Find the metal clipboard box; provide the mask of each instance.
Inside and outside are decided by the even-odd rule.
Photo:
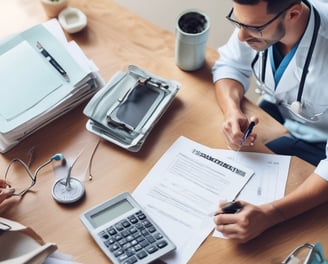
[[[130,65],[127,72],[117,72],[105,86],[95,94],[84,109],[83,112],[89,119],[86,125],[87,130],[123,148],[133,152],[139,151],[151,130],[166,110],[175,97],[181,85],[177,81],[163,79],[134,65]]]

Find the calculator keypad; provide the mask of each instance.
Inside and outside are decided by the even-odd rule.
[[[116,224],[105,229],[98,234],[107,248],[117,259],[120,263],[127,264],[133,264],[143,259],[168,245],[168,242],[163,237],[160,231],[150,222],[142,211],[138,211],[138,212],[122,220]]]

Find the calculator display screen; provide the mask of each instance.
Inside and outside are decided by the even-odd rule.
[[[96,213],[90,216],[93,226],[96,228],[104,224],[133,209],[134,208],[130,202],[125,199]]]

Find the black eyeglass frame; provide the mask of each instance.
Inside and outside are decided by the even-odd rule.
[[[232,8],[228,15],[226,17],[227,21],[228,20],[234,25],[239,28],[243,28],[251,32],[257,33],[258,34],[262,36],[262,31],[268,26],[276,20],[282,15],[289,9],[294,5],[297,3],[293,3],[286,8],[282,10],[275,16],[267,22],[262,25],[258,26],[253,26],[238,22],[238,21],[231,18],[232,14],[233,14],[234,8]]]

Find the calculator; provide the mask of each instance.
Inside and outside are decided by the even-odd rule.
[[[81,221],[101,249],[114,264],[130,264],[134,263],[141,264],[149,263],[157,259],[174,250],[176,246],[152,219],[146,213],[129,192],[125,192],[83,213],[80,217]]]

